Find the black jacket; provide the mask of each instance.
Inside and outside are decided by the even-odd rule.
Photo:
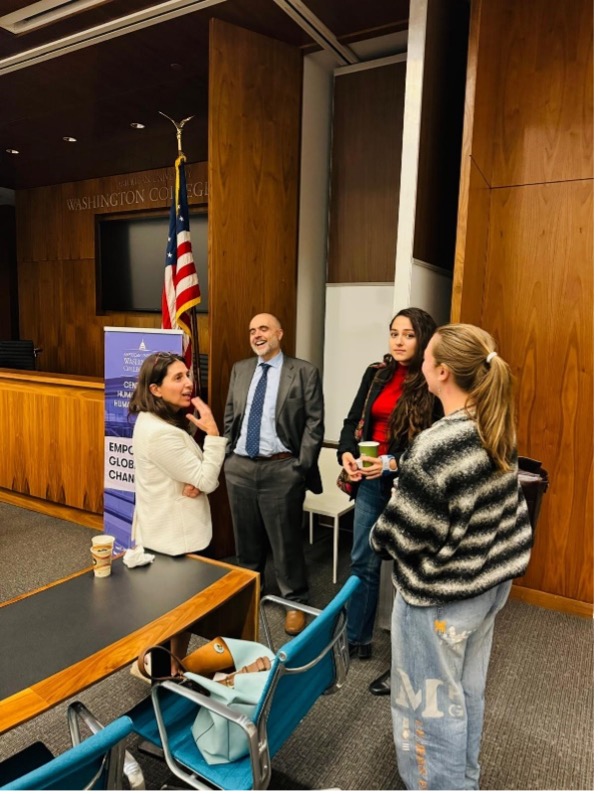
[[[351,452],[355,458],[359,457],[358,443],[355,438],[355,431],[363,413],[364,423],[362,438],[370,441],[371,417],[371,407],[386,383],[376,382],[368,395],[369,390],[375,375],[384,365],[380,363],[375,363],[367,367],[355,398],[343,425],[340,436],[337,455],[338,461],[342,466],[342,455],[346,452]],[[396,457],[397,461],[406,448],[407,444],[396,439],[390,439],[387,453]],[[442,406],[436,399],[433,415],[433,423],[443,416]]]

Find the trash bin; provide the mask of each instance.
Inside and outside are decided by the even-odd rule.
[[[543,496],[549,486],[549,481],[547,472],[542,466],[541,462],[534,459],[520,456],[518,459],[518,478],[522,488],[527,504],[532,530],[532,544],[535,537],[535,531],[540,511]]]

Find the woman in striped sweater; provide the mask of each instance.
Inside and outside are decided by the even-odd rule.
[[[510,367],[496,352],[493,337],[475,326],[459,324],[439,327],[425,351],[422,369],[430,391],[441,400],[446,416],[418,436],[400,460],[397,487],[370,535],[372,549],[394,560],[394,583],[397,590],[392,617],[392,664],[391,687],[394,736],[400,775],[409,789],[475,789],[479,787],[479,754],[483,717],[485,683],[496,614],[506,603],[513,578],[524,574],[529,560],[532,536],[526,504],[517,479],[515,426]]]

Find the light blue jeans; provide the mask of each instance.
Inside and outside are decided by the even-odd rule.
[[[348,606],[347,626],[348,640],[351,644],[371,644],[379,593],[381,558],[370,548],[369,541],[370,530],[389,500],[392,484],[388,478],[381,477],[370,480],[362,480],[357,491],[354,515],[350,573],[358,576],[363,581],[363,586],[351,599]]]
[[[391,635],[392,645],[391,700],[394,739],[400,776],[408,789],[455,790],[479,788],[480,767],[478,762],[483,722],[485,686],[496,614],[506,604],[512,581],[507,581],[476,597],[437,607],[411,607],[397,592],[393,609]]]

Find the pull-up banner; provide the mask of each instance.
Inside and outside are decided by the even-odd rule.
[[[105,444],[104,467],[104,532],[116,538],[115,551],[119,552],[132,547],[131,534],[135,497],[134,462],[132,450],[132,437],[135,417],[128,415],[129,402],[133,393],[141,366],[149,354],[159,352],[169,352],[182,355],[182,332],[178,330],[145,329],[105,327],[105,365],[104,370],[105,392]]]

